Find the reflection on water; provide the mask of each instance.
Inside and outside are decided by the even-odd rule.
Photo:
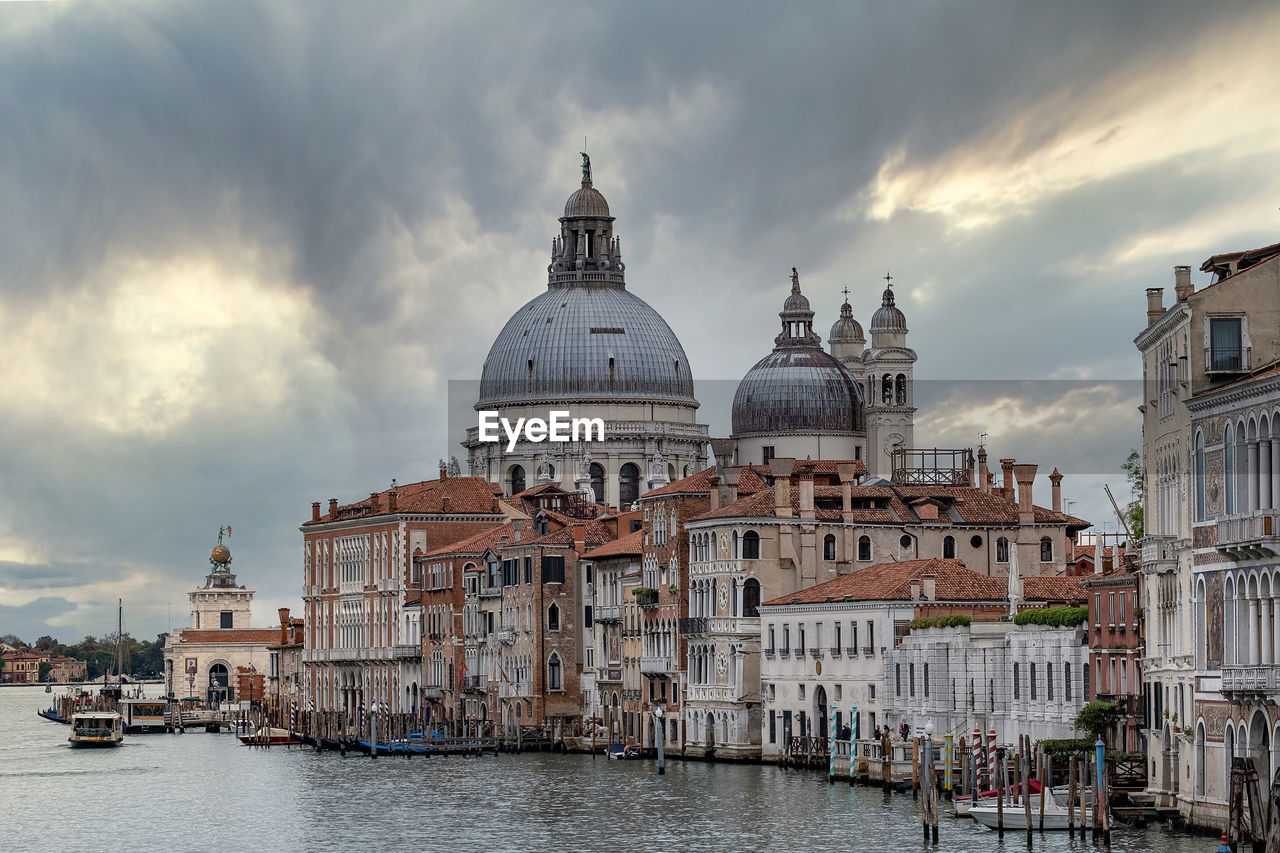
[[[35,716],[49,700],[40,688],[4,688],[0,690],[0,785],[4,834],[0,848],[16,850],[260,849],[351,850],[451,849],[710,851],[761,850],[901,851],[918,849],[967,853],[1026,850],[1025,836],[1010,832],[1003,841],[970,820],[943,818],[938,846],[923,843],[919,816],[909,795],[886,796],[877,789],[828,784],[820,774],[770,767],[668,761],[666,776],[658,777],[650,761],[613,762],[586,756],[540,754],[476,758],[423,759],[348,757],[302,749],[249,749],[227,734],[129,735],[118,750],[72,750],[65,745],[68,729]],[[1197,853],[1214,849],[1213,841],[1158,828],[1114,832],[1112,849],[1129,853]],[[1098,850],[1094,844],[1058,833],[1035,837],[1034,849],[1048,853]],[[15,796],[38,806],[15,810]]]

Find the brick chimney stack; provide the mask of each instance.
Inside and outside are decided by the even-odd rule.
[[[812,466],[806,465],[797,477],[799,517],[803,519],[812,519],[816,518],[814,494],[814,486]]]
[[[723,472],[723,483],[719,487],[718,505],[725,506],[730,504],[738,499],[738,488],[742,471],[741,467],[726,467]]]
[[[842,520],[846,522],[851,521],[852,517],[851,493],[853,483],[856,477],[857,466],[851,463],[842,463],[837,465],[837,471],[841,482]]]
[[[1185,302],[1194,292],[1194,288],[1190,278],[1190,266],[1181,265],[1174,268],[1175,274],[1175,293],[1178,302]]]
[[[720,480],[717,476],[713,475],[708,479],[709,487],[710,510],[715,510],[720,508],[720,493],[719,484]]]
[[[988,466],[988,455],[985,447],[980,446],[977,454],[978,464],[978,481],[975,485],[982,491],[986,493],[990,493],[990,480]]]
[[[932,602],[936,600],[936,575],[932,574],[926,574],[921,576],[922,586],[922,594],[925,599]]]
[[[369,499],[371,514],[378,514],[380,511],[380,493],[374,492],[370,494],[370,499]]]
[[[916,578],[912,578],[909,582],[910,598],[913,601],[919,601],[921,596],[922,586],[920,579]]]
[[[1147,300],[1147,322],[1149,327],[1155,324],[1165,313],[1162,302],[1162,298],[1163,288],[1147,288],[1146,292]]]
[[[574,547],[579,555],[584,554],[586,550],[585,539],[585,530],[584,526],[581,522],[577,522],[572,525],[572,532],[574,543]]]
[[[447,466],[443,459],[441,459],[439,467],[439,480],[448,480],[448,471]]]
[[[524,522],[524,518],[513,518],[511,521],[513,533],[513,541],[517,542],[521,541]]]
[[[795,462],[794,458],[775,458],[770,460],[769,466],[774,479],[775,507],[775,515],[779,518],[792,518],[791,497],[791,475]]]
[[[394,512],[398,511],[398,492],[393,482],[393,486],[388,495],[388,508],[390,512]]]
[[[1017,496],[1019,521],[1021,525],[1034,523],[1033,485],[1038,465],[1033,464],[1016,464],[1014,468],[1014,475],[1017,482],[1018,492]]]
[[[338,500],[335,498],[330,498],[328,502],[328,513],[331,515],[336,515],[338,511]]]
[[[312,502],[312,521],[317,521],[321,518],[320,507],[321,506],[320,502]]]
[[[278,613],[280,624],[280,644],[289,644],[289,622],[290,608],[279,608]]]
[[[1014,486],[1013,468],[1016,462],[1014,458],[1000,459],[1002,470],[1002,488],[1004,495],[1007,499],[1013,500],[1015,495]]]
[[[1056,512],[1062,512],[1062,505],[1061,484],[1063,476],[1056,467],[1049,476],[1052,486],[1052,509]]]

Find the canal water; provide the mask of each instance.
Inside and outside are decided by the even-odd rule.
[[[666,776],[657,777],[654,762],[540,754],[476,758],[376,758],[299,749],[244,747],[230,734],[134,735],[116,750],[69,750],[68,727],[43,720],[35,715],[49,700],[42,688],[0,687],[0,849],[17,851],[212,850],[425,850],[753,851],[758,850],[907,851],[919,850],[988,853],[1026,851],[1025,835],[1007,833],[1004,842],[972,821],[943,816],[938,845],[923,843],[918,812],[909,795],[884,796],[879,789],[828,784],[822,774],[771,767],[668,761]],[[1127,853],[1200,853],[1217,848],[1214,840],[1158,828],[1115,831],[1111,850]],[[1035,837],[1033,849],[1047,853],[1096,850],[1100,847],[1058,832]]]

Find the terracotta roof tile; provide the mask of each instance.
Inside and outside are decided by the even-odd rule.
[[[911,600],[911,580],[927,575],[935,576],[935,594],[931,601],[999,601],[1007,598],[1007,584],[1005,579],[983,575],[966,568],[962,560],[928,559],[876,564],[841,576],[831,581],[765,602],[769,605],[820,603],[831,601],[866,601]]]
[[[680,494],[710,494],[711,480],[717,476],[717,468],[713,466],[641,495],[641,500],[657,497]],[[749,465],[738,468],[741,472],[738,488],[740,494],[754,493],[767,488],[764,476],[769,474],[769,468],[762,466]]]
[[[468,477],[453,477],[396,486],[397,512],[411,514],[439,514],[444,512],[474,514],[500,513],[500,509],[491,485],[482,478]],[[340,506],[337,513],[322,515],[319,520],[307,520],[303,526],[317,525],[349,518],[374,517],[390,514],[389,505],[390,488],[377,494],[378,512],[373,511],[372,498]],[[447,509],[444,498],[448,498]]]
[[[640,529],[614,540],[586,553],[583,558],[595,560],[618,556],[626,556],[631,555],[638,556],[643,553],[644,530]]]
[[[447,555],[474,556],[482,554],[488,549],[497,547],[502,537],[506,536],[510,540],[514,534],[514,526],[510,521],[453,543],[435,549],[425,555],[427,558]]]
[[[279,628],[274,629],[222,629],[204,630],[182,629],[181,637],[182,643],[193,644],[240,643],[250,643],[268,645],[279,642]]]
[[[1076,576],[1034,576],[1022,578],[1022,596],[1024,601],[1069,602],[1085,602],[1086,596],[1081,577]]]

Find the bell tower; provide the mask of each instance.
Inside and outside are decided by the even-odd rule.
[[[867,402],[866,414],[869,449],[868,467],[872,475],[888,479],[892,477],[892,454],[895,449],[914,447],[914,391],[913,368],[917,358],[915,351],[907,346],[908,330],[905,315],[896,305],[896,296],[892,286],[893,277],[886,273],[881,307],[873,314],[870,326],[871,345],[864,355]]]
[[[189,592],[191,612],[191,628],[197,630],[246,629],[250,627],[251,604],[254,592],[236,584],[236,576],[229,568],[232,558],[230,550],[223,540],[231,533],[230,525],[219,529],[217,543],[212,550],[209,559],[211,570],[206,576],[206,584]]]

